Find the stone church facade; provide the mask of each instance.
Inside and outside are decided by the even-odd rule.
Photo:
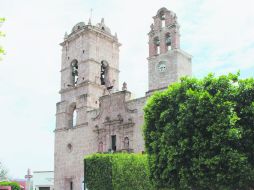
[[[82,185],[84,173],[83,168],[83,156],[98,152],[140,152],[144,151],[144,142],[141,128],[143,124],[144,118],[143,108],[148,97],[155,91],[164,89],[172,83],[178,81],[182,76],[191,75],[191,56],[180,49],[180,34],[176,14],[165,8],[161,8],[153,18],[154,22],[151,26],[149,35],[149,51],[148,64],[149,88],[145,96],[137,99],[131,99],[131,92],[127,91],[126,82],[119,91],[119,48],[121,45],[118,40],[117,35],[112,35],[110,30],[105,24],[103,18],[98,25],[92,25],[90,20],[88,24],[81,22],[75,25],[70,34],[66,34],[64,40],[61,44],[62,48],[61,81],[61,87],[60,91],[61,99],[57,104],[55,138],[55,163],[54,190],[78,190],[82,189]]]

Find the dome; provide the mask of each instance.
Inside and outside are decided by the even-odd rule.
[[[170,12],[167,8],[163,7],[161,8],[157,11],[157,15],[160,15],[161,13]]]
[[[72,32],[76,31],[84,27],[85,27],[85,23],[84,22],[80,22],[78,23],[72,28]]]

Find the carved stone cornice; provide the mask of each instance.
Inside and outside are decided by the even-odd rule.
[[[88,122],[84,122],[86,123],[79,124],[73,127],[67,127],[59,129],[56,129],[52,132],[60,132],[65,131],[74,130],[88,126]]]

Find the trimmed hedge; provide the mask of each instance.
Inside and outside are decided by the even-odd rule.
[[[145,123],[144,132],[146,147],[149,157],[149,162],[151,178],[156,186],[172,190],[248,190],[253,189],[254,185],[254,78],[240,80],[238,75],[228,74],[230,75],[217,77],[209,75],[203,79],[187,78],[183,78],[180,83],[176,83],[170,86],[166,91],[156,93],[149,99],[145,109]]]
[[[11,186],[11,189],[14,190],[21,190],[20,185],[18,183],[14,182],[2,181],[4,182],[0,182],[0,186]]]
[[[152,185],[149,180],[149,170],[147,156],[140,154],[134,154],[120,153],[118,154],[94,154],[89,156],[85,158],[85,179],[86,187],[90,190],[99,190],[103,189],[112,190],[153,190]]]

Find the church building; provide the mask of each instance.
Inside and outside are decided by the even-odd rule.
[[[86,25],[83,21],[74,26],[70,34],[66,34],[62,43],[61,84],[60,94],[61,98],[56,107],[55,151],[54,158],[55,165],[54,190],[82,190],[84,173],[83,161],[85,156],[93,153],[102,152],[133,152],[138,153],[144,151],[144,140],[142,134],[142,128],[144,120],[144,114],[143,109],[147,99],[154,91],[163,90],[174,82],[179,81],[182,76],[191,76],[192,71],[191,60],[191,55],[180,49],[180,40],[179,25],[177,21],[177,17],[175,13],[165,8],[161,8],[153,18],[154,21],[150,28],[148,35],[149,39],[148,76],[148,90],[143,97],[136,99],[131,99],[131,93],[127,89],[125,82],[119,90],[119,49],[121,45],[116,35],[112,35],[110,29],[105,24],[103,19],[96,25],[92,25],[90,20]]]

